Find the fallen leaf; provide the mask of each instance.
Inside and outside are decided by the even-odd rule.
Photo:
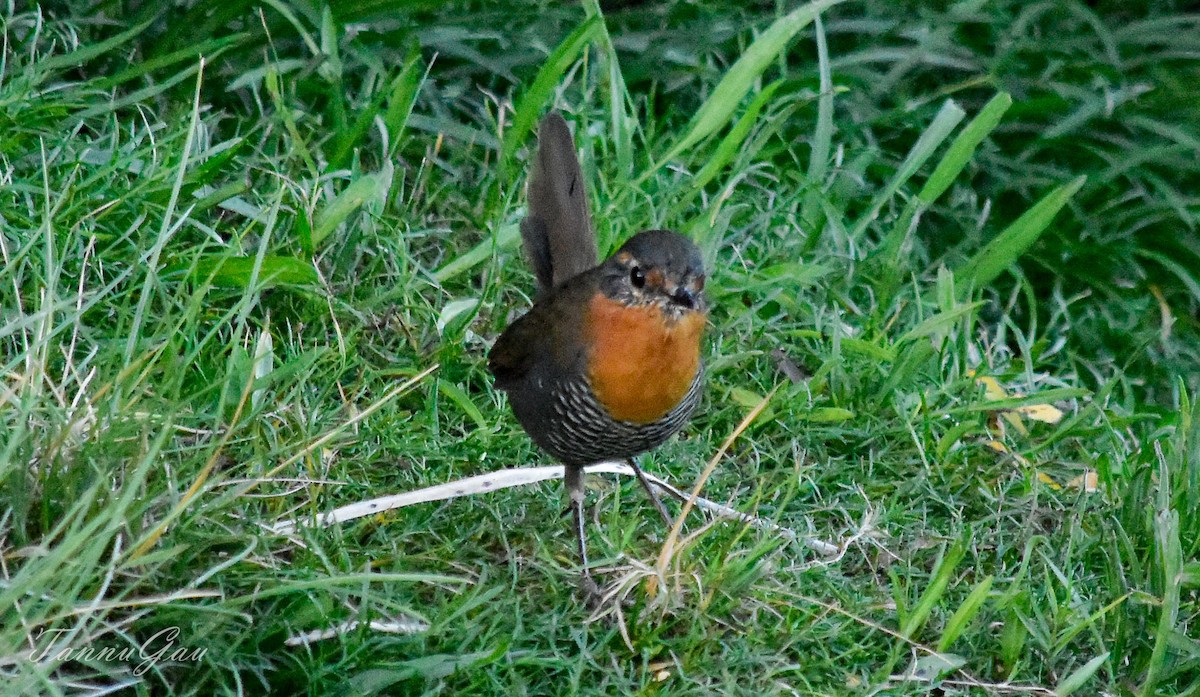
[[[770,352],[770,356],[774,362],[778,370],[784,374],[793,384],[800,384],[808,377],[807,373],[780,348],[776,348]]]
[[[1002,443],[996,440],[984,440],[984,445],[995,452],[1002,454],[1009,454],[1008,448]]]
[[[1039,471],[1037,474],[1037,479],[1051,488],[1055,490],[1061,490],[1063,487],[1055,481],[1049,476],[1044,473]]]
[[[1017,414],[1031,420],[1052,424],[1058,423],[1063,417],[1063,411],[1050,404],[1031,404],[1008,409],[999,407],[995,412],[1023,435],[1029,435]],[[1023,393],[1006,391],[995,378],[987,376],[976,377],[976,383],[984,387],[984,396],[987,401],[999,401],[1023,397]]]
[[[982,385],[985,389],[985,396],[988,401],[997,401],[1009,398],[1010,396],[1003,388],[995,378],[984,376],[976,379],[977,384]]]
[[[669,669],[673,664],[668,661],[656,661],[650,663],[648,667],[652,675],[652,679],[656,682],[662,682],[670,678],[671,674]]]
[[[1068,488],[1074,488],[1081,489],[1088,493],[1093,493],[1099,491],[1098,478],[1097,473],[1091,469],[1082,474],[1072,479],[1067,485]]]
[[[1052,424],[1058,423],[1063,417],[1063,412],[1057,408],[1050,404],[1036,404],[1017,407],[1016,411],[1028,418],[1040,422]]]

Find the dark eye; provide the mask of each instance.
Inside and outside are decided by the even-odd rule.
[[[630,276],[631,282],[635,288],[642,288],[645,284],[646,278],[640,267],[635,266],[631,269]]]

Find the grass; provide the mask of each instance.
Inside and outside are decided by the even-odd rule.
[[[255,5],[232,1],[123,15],[117,2],[4,14],[0,84],[0,551],[0,670],[14,694],[414,693],[1199,694],[1200,362],[1195,349],[1200,283],[1195,227],[1200,125],[1191,99],[1199,19],[1172,5],[846,3],[823,9],[695,2],[616,6],[343,3]],[[691,426],[643,463],[686,489],[764,396],[773,395],[712,471],[703,494],[809,535],[848,542],[843,555],[827,560],[769,530],[692,518],[661,582],[648,583],[667,534],[635,483],[594,478],[589,499],[592,556],[629,599],[596,617],[576,599],[574,558],[559,486],[536,486],[415,507],[285,539],[265,530],[274,521],[543,459],[517,427],[483,367],[489,342],[529,303],[533,280],[515,248],[530,127],[553,104],[573,122],[604,248],[645,227],[672,226],[700,242],[711,268],[706,402]],[[289,636],[341,627],[334,638],[297,647]]]

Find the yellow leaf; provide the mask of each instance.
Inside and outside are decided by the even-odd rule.
[[[1037,404],[1018,407],[1015,410],[1027,418],[1040,422],[1052,424],[1058,423],[1063,417],[1063,412],[1052,405],[1048,404]]]
[[[1033,404],[1013,408],[1011,411],[1032,420],[1052,424],[1058,423],[1063,417],[1063,412],[1050,404]],[[1024,396],[1019,392],[1008,393],[995,378],[985,376],[976,378],[976,383],[984,387],[986,401],[997,401]],[[1028,433],[1019,419],[1005,410],[1004,415],[1007,421],[1023,435]]]
[[[982,441],[984,445],[993,452],[1011,457],[1019,464],[1024,466],[1029,464],[1027,460],[1017,453],[1011,451],[1000,441],[992,439]]]
[[[1002,418],[1006,421],[1019,433],[1024,436],[1030,435],[1029,434],[1028,430],[1024,425],[1019,416],[1016,415],[1010,412],[1001,413]]]
[[[1002,454],[1010,454],[1008,449],[1002,442],[995,440],[984,440],[984,445],[995,452]]]
[[[1051,488],[1055,490],[1061,490],[1062,486],[1057,483],[1050,477],[1044,473],[1039,471],[1037,474],[1037,479]]]
[[[1159,306],[1161,320],[1160,337],[1162,342],[1165,343],[1171,338],[1172,328],[1176,319],[1160,288],[1155,284],[1150,284],[1149,289],[1157,301]]]
[[[990,401],[995,401],[1009,398],[1010,396],[1003,388],[995,378],[984,376],[976,379],[977,384],[984,386],[986,399]]]

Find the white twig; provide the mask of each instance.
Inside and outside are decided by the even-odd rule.
[[[381,497],[351,504],[329,511],[310,523],[320,528],[416,504],[449,499],[563,478],[565,469],[559,465],[504,469],[413,491]],[[695,505],[720,517],[734,519],[759,528],[780,533],[822,555],[836,555],[842,549],[839,545],[800,535],[795,531],[769,520],[741,512],[731,507],[698,496]],[[585,472],[592,474],[614,474],[633,477],[637,474],[627,463],[615,461],[606,461],[585,467]],[[659,490],[681,501],[688,500],[688,495],[664,480],[647,472],[645,477]],[[277,522],[267,529],[282,536],[294,534],[305,523],[292,519]]]

